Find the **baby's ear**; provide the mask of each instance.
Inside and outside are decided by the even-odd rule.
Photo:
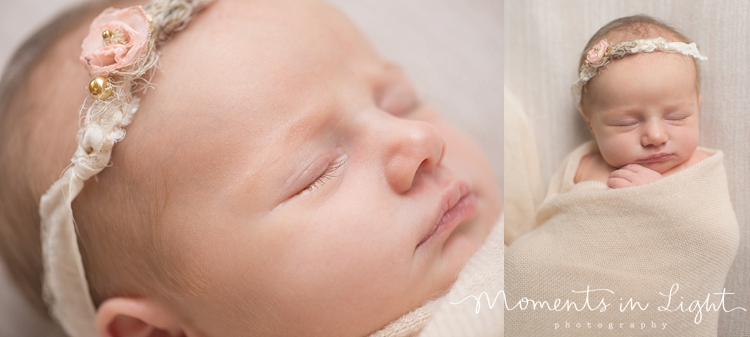
[[[576,106],[578,110],[580,115],[582,116],[585,121],[588,128],[592,136],[592,137],[596,138],[592,128],[591,127],[590,120],[588,116],[584,110],[583,106],[580,104]]]
[[[176,315],[171,309],[151,299],[143,298],[116,297],[105,300],[99,307],[96,314],[96,327],[98,335],[104,337],[177,337],[186,336]]]

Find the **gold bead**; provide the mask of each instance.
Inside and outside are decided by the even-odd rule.
[[[107,29],[105,29],[102,33],[102,38],[105,40],[109,40],[113,35],[111,31]]]
[[[104,100],[108,98],[112,94],[112,90],[108,82],[108,78],[104,76],[98,76],[91,80],[89,84],[89,90],[92,97],[99,100]]]

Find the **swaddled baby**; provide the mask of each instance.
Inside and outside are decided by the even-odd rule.
[[[48,42],[33,61],[27,48],[14,62],[33,62],[22,71],[9,71],[4,91],[0,138],[3,258],[31,301],[44,311],[45,302],[69,336],[365,336],[400,320],[402,316],[449,291],[464,265],[482,247],[500,218],[500,196],[489,165],[478,146],[421,101],[400,69],[380,58],[353,25],[339,13],[320,1],[154,0],[145,6],[120,0],[109,10],[99,3],[68,14],[29,43]],[[421,315],[419,324],[403,328],[404,335],[417,333],[430,315]],[[41,221],[43,248],[38,243]]]
[[[719,311],[733,309],[724,307],[724,281],[737,249],[739,239],[737,222],[729,197],[722,152],[698,147],[700,98],[697,60],[705,60],[695,45],[674,29],[651,17],[641,15],[617,19],[600,29],[590,40],[581,59],[579,80],[572,87],[573,97],[595,140],[581,146],[569,154],[551,181],[547,195],[536,214],[537,229],[513,242],[506,253],[505,278],[510,310],[506,311],[506,334],[514,336],[531,335],[561,336],[641,335],[648,336],[715,336]],[[524,297],[536,304],[522,305]]]
[[[580,78],[572,88],[574,99],[596,142],[596,150],[582,158],[575,176],[575,182],[588,181],[602,181],[612,188],[618,188],[643,185],[675,173],[708,157],[706,151],[697,149],[699,138],[699,116],[700,94],[696,59],[705,59],[685,37],[672,29],[636,17],[618,20],[601,29],[591,40],[582,59]]]

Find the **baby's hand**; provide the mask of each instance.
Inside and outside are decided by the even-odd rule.
[[[611,188],[621,188],[638,186],[653,182],[662,178],[660,173],[637,164],[629,164],[611,173],[607,182],[607,185]]]

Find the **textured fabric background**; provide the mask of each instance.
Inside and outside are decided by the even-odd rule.
[[[496,0],[412,0],[408,1],[390,0],[330,0],[333,4],[340,8],[360,27],[384,56],[402,66],[414,82],[424,101],[436,106],[446,118],[473,136],[487,152],[496,174],[498,182],[502,182],[502,89],[503,85],[502,48],[503,2]],[[8,59],[17,47],[37,29],[61,10],[81,0],[0,0],[0,66],[4,69]],[[4,268],[0,265],[0,336],[49,336],[45,326],[37,324],[17,293],[7,287],[7,279]],[[86,84],[81,83],[82,91]]]
[[[750,106],[750,47],[750,1],[676,0],[587,1],[583,0],[544,1],[538,0],[505,0],[505,42],[504,84],[506,89],[517,96],[531,123],[540,153],[541,170],[545,185],[566,154],[585,141],[590,139],[585,125],[575,109],[570,93],[570,86],[577,77],[577,64],[581,51],[590,37],[604,24],[619,17],[641,13],[654,16],[677,28],[697,43],[702,53],[710,59],[700,64],[702,98],[701,113],[701,145],[724,150],[731,197],[740,226],[741,235],[740,248],[725,284],[727,291],[737,293],[726,300],[727,308],[742,306],[750,311],[750,115],[747,111]],[[720,316],[718,336],[741,336],[750,334],[750,312],[737,310]]]

